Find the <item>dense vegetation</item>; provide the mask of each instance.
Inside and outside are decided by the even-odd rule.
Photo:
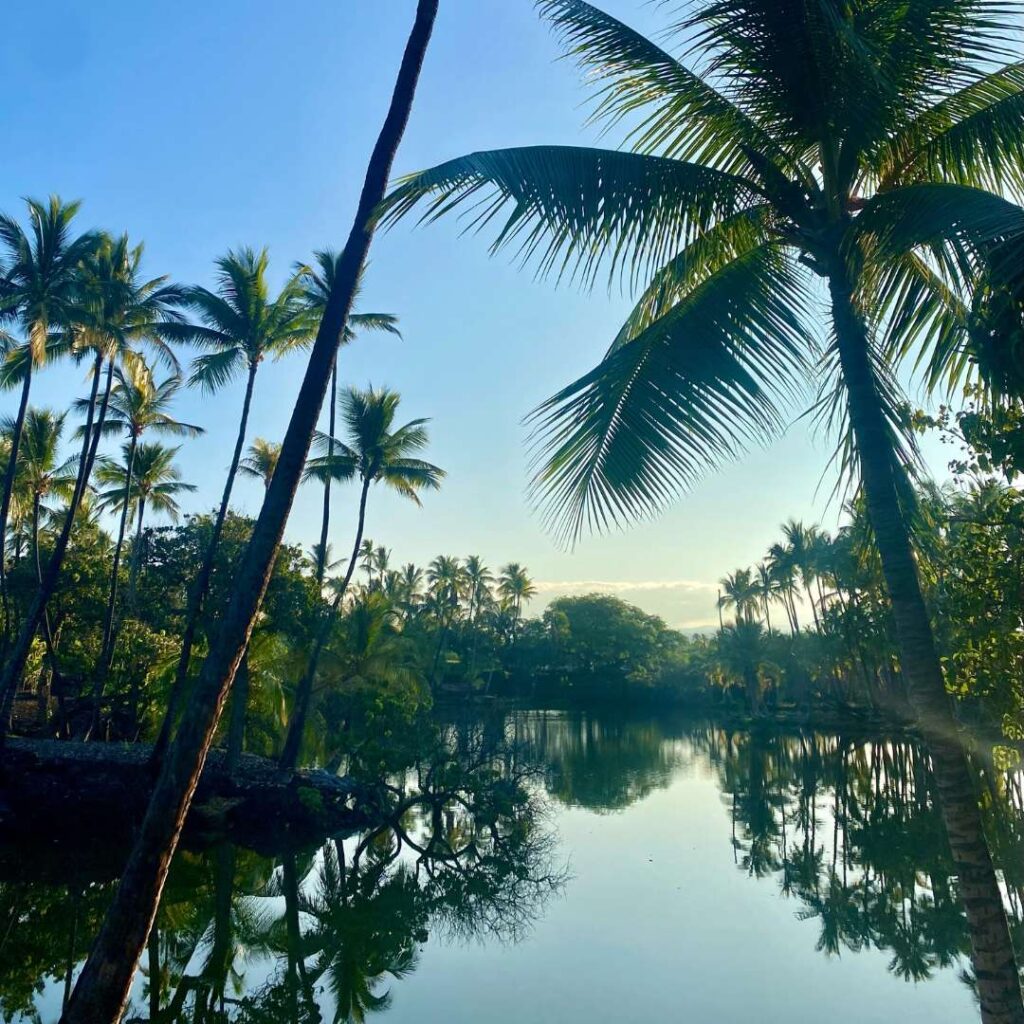
[[[736,0],[697,3],[672,32],[686,37],[692,67],[582,0],[539,0],[539,9],[600,88],[596,117],[625,130],[626,148],[528,147],[469,154],[407,177],[385,195],[439,4],[421,0],[345,247],[316,253],[271,295],[266,250],[236,249],[217,260],[212,289],[143,275],[141,249],[122,237],[80,229],[78,203],[28,201],[24,218],[0,216],[0,381],[17,395],[17,410],[3,426],[0,508],[0,720],[78,738],[155,738],[153,796],[117,893],[65,1014],[69,1023],[120,1015],[207,752],[220,729],[232,769],[246,747],[274,755],[292,773],[305,750],[358,771],[386,759],[433,697],[450,690],[565,700],[688,699],[724,702],[756,718],[781,707],[863,702],[912,715],[926,738],[973,944],[981,1012],[987,1021],[1020,1021],[1024,1012],[1014,954],[959,724],[965,720],[1021,735],[1020,497],[1015,490],[1024,381],[1019,344],[1024,324],[1024,78],[1005,52],[1009,7],[955,1],[820,3]],[[537,622],[523,619],[531,580],[514,562],[493,578],[480,559],[440,556],[427,567],[391,568],[387,549],[364,540],[378,484],[418,503],[445,472],[427,460],[427,420],[401,421],[395,391],[344,386],[337,353],[363,330],[398,331],[394,316],[354,308],[374,231],[419,208],[436,218],[471,202],[478,227],[502,220],[495,248],[515,243],[526,263],[591,284],[603,270],[639,292],[639,301],[598,364],[535,411],[536,499],[564,538],[656,513],[704,472],[782,430],[810,390],[816,419],[835,439],[840,482],[854,496],[836,537],[792,523],[763,565],[725,577],[719,634],[690,641],[633,608],[600,596],[555,602]],[[203,429],[175,417],[175,398],[189,385],[217,393],[235,378],[245,382],[230,466],[214,511],[171,528],[153,526],[156,515],[174,519],[189,486],[185,440]],[[304,375],[282,439],[249,438],[251,400],[272,360],[307,352]],[[72,358],[89,366],[90,394],[64,410],[34,406],[32,384],[50,361]],[[958,489],[937,494],[921,474],[914,424],[962,440]],[[321,539],[310,557],[282,542],[299,484],[323,488]],[[909,416],[898,375],[916,370],[929,388],[968,392],[962,413]],[[332,487],[352,482],[357,530],[332,564]],[[265,500],[252,522],[234,515],[230,502],[239,473],[265,482]],[[185,370],[183,346],[199,351]]]

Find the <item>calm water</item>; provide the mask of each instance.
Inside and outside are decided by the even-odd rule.
[[[461,721],[446,732],[451,757],[433,756],[392,782],[405,810],[394,828],[266,857],[226,845],[178,856],[136,988],[130,1020],[261,1021],[512,1022],[687,1021],[976,1022],[966,936],[925,757],[909,742],[850,740],[835,734],[750,734],[662,719],[620,721],[558,712]],[[40,851],[7,850],[0,887],[0,1011],[4,1019],[54,1021],[109,896],[111,871],[101,851],[51,857]],[[1006,874],[1008,904],[1019,918],[1024,882],[1022,793],[1019,775],[990,778],[989,818],[996,855]]]

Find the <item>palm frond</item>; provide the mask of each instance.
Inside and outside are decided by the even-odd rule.
[[[805,299],[802,276],[784,251],[767,243],[735,259],[704,280],[636,338],[612,351],[596,368],[548,400],[531,415],[537,470],[530,487],[548,522],[566,541],[575,542],[584,529],[603,530],[623,519],[643,518],[657,512],[705,471],[745,449],[750,443],[775,436],[783,426],[781,408],[807,378],[806,352],[814,348],[803,322]]]
[[[741,177],[693,163],[642,154],[565,146],[541,146],[473,153],[404,178],[382,204],[381,215],[388,224],[407,214],[422,201],[427,201],[420,221],[432,221],[460,206],[469,204],[469,230],[480,230],[509,210],[491,248],[493,253],[512,245],[522,263],[536,261],[538,274],[592,283],[601,267],[607,264],[610,281],[620,274],[634,284],[663,263],[701,231],[752,202],[756,187]]]

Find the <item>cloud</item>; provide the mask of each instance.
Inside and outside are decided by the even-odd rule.
[[[677,591],[693,593],[716,593],[717,584],[691,580],[600,581],[596,580],[584,580],[582,581],[537,581],[535,585],[538,595],[599,593],[626,594],[641,591]]]

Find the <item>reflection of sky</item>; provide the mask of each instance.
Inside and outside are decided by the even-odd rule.
[[[780,897],[777,874],[757,881],[734,862],[728,801],[705,751],[683,738],[664,740],[647,796],[615,813],[592,812],[551,800],[546,822],[559,836],[552,865],[568,864],[570,879],[544,906],[523,940],[514,946],[483,940],[445,942],[435,920],[415,971],[399,982],[385,976],[374,991],[392,990],[392,1008],[378,1018],[387,1024],[478,1024],[595,1024],[599,1022],[680,1020],[701,1024],[748,1021],[851,1024],[897,1019],[905,1024],[976,1024],[973,998],[953,969],[938,970],[928,982],[910,985],[887,971],[891,951],[871,949],[830,958],[815,950],[821,921],[797,919],[800,900]],[[574,716],[546,715],[547,732],[539,715],[524,718],[523,739],[557,765],[581,749]],[[241,966],[248,992],[259,988],[283,962],[253,954]],[[819,843],[831,857],[832,797],[823,786],[817,808]],[[44,1024],[57,1021],[63,985],[49,982],[39,1003]],[[283,915],[283,898],[250,898],[269,919]],[[618,740],[609,735],[594,748],[615,755]],[[208,947],[202,944],[191,960],[191,973],[199,971]],[[136,1007],[144,1007],[141,976],[133,988]],[[326,1019],[331,1019],[330,996],[320,995]],[[636,729],[658,729],[657,723],[634,723]],[[357,839],[345,843],[349,863]],[[317,858],[306,884],[315,886]],[[618,739],[638,736],[628,726]],[[850,867],[851,885],[860,872]]]
[[[300,16],[272,0],[182,0],[169,18],[163,5],[107,0],[72,18],[62,0],[10,5],[0,40],[0,64],[18,87],[19,102],[5,110],[0,209],[15,210],[18,196],[54,192],[87,200],[81,220],[146,239],[149,271],[209,285],[212,259],[230,246],[269,244],[276,278],[318,246],[341,244],[414,7],[412,0],[308,0]],[[426,562],[439,552],[482,555],[492,566],[515,559],[541,580],[713,581],[762,556],[789,515],[835,527],[836,509],[824,510],[831,479],[815,494],[830,446],[810,443],[806,421],[797,422],[785,440],[726,469],[656,523],[582,544],[574,555],[556,549],[526,508],[522,417],[530,408],[596,362],[629,308],[625,297],[598,286],[593,295],[534,281],[503,258],[488,260],[485,240],[459,237],[456,223],[418,230],[403,224],[376,242],[362,307],[400,313],[405,342],[371,337],[343,354],[343,381],[385,383],[401,391],[408,416],[433,416],[431,458],[450,472],[441,494],[428,496],[422,512],[386,494],[373,494],[368,535],[393,547],[396,560]],[[543,142],[595,144],[597,131],[581,129],[585,92],[528,0],[456,0],[443,4],[415,111],[395,170],[404,173],[474,149]],[[201,488],[184,506],[200,510],[217,500],[240,402],[240,385],[211,398],[190,393],[178,413],[207,427],[206,437],[188,444],[186,478]],[[300,359],[264,367],[257,382],[252,433],[276,440],[282,435],[301,373]],[[639,590],[629,598],[675,625],[701,626],[716,620],[712,592]],[[62,405],[83,389],[81,370],[63,366],[39,378],[35,401]],[[318,538],[319,497],[308,489],[298,500],[288,537],[307,546]],[[604,0],[608,11],[650,31],[665,23],[657,5],[635,0]],[[333,545],[347,551],[353,516],[351,492],[339,492]],[[239,481],[237,503],[251,513],[263,496],[259,482]],[[28,39],[47,39],[45,63]]]
[[[744,1021],[851,1024],[888,1020],[914,1024],[976,1022],[972,996],[950,970],[921,985],[907,984],[886,972],[890,954],[874,950],[829,959],[814,950],[818,922],[796,920],[797,901],[779,898],[776,881],[748,879],[733,863],[728,814],[716,784],[699,762],[680,769],[671,786],[612,816],[560,808],[555,819],[573,876],[562,899],[553,899],[528,940],[514,947],[427,945],[416,973],[396,986],[388,1024],[422,1022],[563,1024],[640,1021],[687,1021],[693,1024],[729,1024]]]

